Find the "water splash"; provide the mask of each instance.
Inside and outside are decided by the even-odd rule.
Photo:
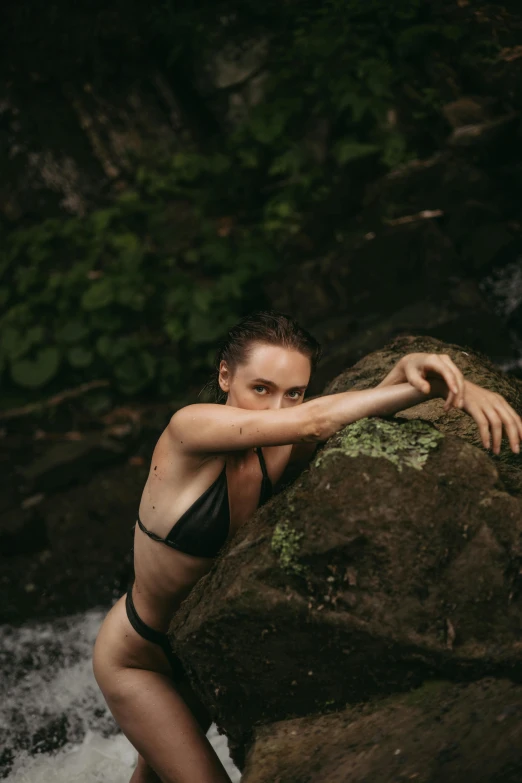
[[[508,320],[511,314],[515,312],[522,302],[522,256],[515,261],[495,270],[479,282],[479,289],[486,294],[492,303],[493,309],[504,321]],[[522,335],[511,329],[510,333],[511,341],[517,354],[516,358],[506,360],[498,365],[505,372],[510,372],[522,369]]]
[[[95,682],[91,662],[92,647],[106,611],[92,611],[44,623],[28,624],[18,628],[9,626],[0,626],[0,664],[3,674],[0,685],[0,777],[10,783],[64,783],[75,781],[90,783],[109,780],[113,783],[128,783],[137,755],[133,747],[120,732]],[[240,773],[230,760],[226,739],[213,724],[207,734],[233,782],[240,782]]]
[[[109,780],[113,783],[128,783],[136,762],[137,755],[134,749],[122,734],[110,739],[105,738],[89,730],[81,744],[71,745],[54,754],[46,754],[37,758],[22,752],[17,760],[17,769],[7,777],[7,783],[55,783],[58,781],[76,781],[83,783],[104,783]]]
[[[517,260],[500,268],[495,270],[489,275],[484,278],[479,284],[479,288],[490,296],[493,302],[493,306],[497,314],[506,319],[522,302],[522,258],[517,258]]]

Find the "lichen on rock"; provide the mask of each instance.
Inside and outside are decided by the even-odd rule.
[[[271,541],[271,547],[274,552],[279,555],[279,562],[282,569],[286,572],[301,575],[305,573],[306,567],[298,562],[297,559],[300,549],[300,541],[304,534],[298,532],[289,526],[288,521],[284,520],[275,526]]]
[[[349,424],[339,433],[336,445],[323,451],[315,461],[315,467],[319,466],[327,456],[338,453],[353,457],[361,455],[387,459],[395,465],[401,473],[404,466],[421,470],[425,464],[431,449],[435,448],[444,435],[426,422],[414,420],[401,424],[380,419],[366,417]]]

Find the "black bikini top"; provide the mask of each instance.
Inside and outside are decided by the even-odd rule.
[[[215,557],[227,539],[230,527],[230,521],[226,467],[226,463],[222,471],[217,478],[189,508],[185,511],[174,525],[165,539],[145,528],[138,515],[137,521],[141,530],[154,540],[191,555],[206,557]],[[273,489],[271,481],[268,475],[264,458],[261,448],[256,448],[263,475],[258,508],[266,502],[273,494]]]

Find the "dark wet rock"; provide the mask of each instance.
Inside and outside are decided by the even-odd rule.
[[[522,302],[510,311],[509,319],[509,323],[517,332],[517,333],[522,335]]]
[[[20,494],[12,482],[5,480],[6,476],[2,476],[2,480],[0,488],[0,515],[17,505],[18,505],[21,499]],[[0,529],[2,526],[0,522]]]
[[[433,681],[413,691],[330,714],[283,721],[258,728],[255,734],[255,741],[248,755],[242,782],[247,783],[364,783],[371,781],[391,783],[401,780],[425,783],[519,783],[522,773],[522,687],[504,679],[486,678],[470,684]]]
[[[474,124],[479,124],[491,119],[494,111],[497,106],[497,101],[490,96],[477,96],[463,95],[458,99],[449,103],[442,107],[442,112],[447,121],[453,128],[457,128]]]
[[[109,437],[104,433],[91,433],[83,436],[81,440],[76,440],[49,445],[42,454],[30,464],[20,469],[20,473],[26,492],[53,491],[85,479],[93,471],[122,460],[133,445],[132,440],[126,441]]]
[[[472,148],[475,152],[477,148],[505,145],[511,146],[520,137],[520,115],[514,112],[508,115],[485,122],[465,125],[455,128],[448,140],[448,145],[457,148]]]
[[[459,334],[463,339],[463,348],[482,352],[486,349],[491,353],[499,353],[501,344],[507,346],[509,341],[508,330],[500,317],[490,311],[476,285],[471,281],[464,281],[448,292],[446,299],[437,303],[428,299],[413,301],[387,316],[368,315],[354,321],[353,316],[330,318],[313,331],[327,346],[326,354],[320,365],[312,385],[314,393],[319,393],[319,383],[323,387],[327,381],[342,371],[351,360],[355,363],[365,356],[379,350],[389,339],[396,337],[402,346],[400,335],[416,334],[436,337],[440,340],[453,342],[453,334]],[[486,333],[482,328],[486,317],[489,327]],[[510,354],[507,350],[502,358],[507,359]],[[395,358],[401,358],[399,349]]]
[[[13,765],[15,759],[16,753],[15,749],[8,747],[10,748],[5,748],[0,751],[0,779],[7,777]]]
[[[501,366],[520,357],[518,322],[508,321],[508,312],[499,309],[489,287],[481,284],[491,273],[519,263],[520,253],[519,174],[516,163],[503,161],[502,155],[514,146],[499,141],[485,146],[487,160],[467,148],[449,148],[426,159],[414,160],[367,185],[364,199],[355,216],[347,218],[344,231],[337,235],[338,245],[322,256],[286,265],[282,275],[267,284],[266,289],[274,307],[291,312],[324,343],[324,359],[312,384],[312,393],[318,393],[331,377],[399,335],[423,333],[482,352]],[[486,137],[485,124],[494,123],[488,132],[518,134],[519,118],[500,119],[487,102],[466,115],[462,106],[461,118],[451,118],[458,131],[477,121]],[[461,295],[473,291],[474,296]]]
[[[49,753],[63,746],[67,740],[68,734],[68,716],[64,714],[53,718],[42,728],[35,733],[31,739],[31,753]]]
[[[254,725],[317,713],[327,701],[334,709],[416,687],[433,678],[478,680],[485,676],[522,678],[520,643],[522,536],[522,505],[517,493],[520,486],[520,457],[503,452],[502,458],[491,459],[480,444],[475,423],[459,410],[444,414],[442,400],[432,400],[388,419],[373,418],[355,422],[333,437],[298,480],[263,508],[241,529],[210,573],[200,581],[172,620],[171,639],[203,701],[227,734],[235,763],[241,768]],[[399,356],[412,349],[457,353],[460,346],[449,346],[429,338],[401,339],[365,358],[330,384],[329,392],[372,387],[381,380]],[[456,359],[467,377],[502,393],[521,411],[520,384],[499,373],[487,358],[464,353]]]
[[[32,508],[26,509],[13,509],[0,515],[0,557],[28,554],[39,552],[47,547],[49,543],[46,527],[45,519],[39,511]]]
[[[18,623],[30,619],[68,614],[97,606],[107,606],[126,590],[132,571],[133,532],[139,501],[148,471],[148,464],[138,462],[107,466],[102,470],[87,472],[82,482],[45,497],[34,510],[45,526],[47,541],[44,548],[37,552],[24,550],[24,536],[20,537],[20,550],[0,557],[0,622]]]
[[[151,455],[158,438],[173,412],[172,405],[158,405],[143,409],[134,408],[116,409],[99,421],[97,431],[77,432],[86,440],[67,441],[79,415],[71,412],[63,417],[64,432],[57,428],[55,411],[44,411],[32,419],[32,428],[26,429],[26,417],[9,421],[7,434],[0,441],[0,464],[5,465],[0,477],[0,566],[0,621],[17,624],[33,618],[39,619],[64,615],[98,606],[108,606],[125,591],[132,574],[132,547],[137,510],[148,473]],[[30,492],[30,485],[22,486],[19,470],[41,464],[41,472],[33,474],[46,490]],[[63,457],[72,454],[73,462],[70,466]],[[79,449],[56,448],[73,444]]]
[[[110,90],[92,84],[72,69],[64,83],[56,76],[42,77],[35,73],[28,75],[26,66],[2,85],[0,96],[2,104],[2,125],[0,132],[2,166],[5,173],[0,188],[0,216],[9,222],[66,214],[83,215],[104,199],[109,192],[114,197],[125,187],[132,172],[129,156],[147,157],[147,147],[166,151],[176,149],[182,122],[177,100],[164,76],[156,70],[147,77],[127,71],[117,87],[113,82]]]

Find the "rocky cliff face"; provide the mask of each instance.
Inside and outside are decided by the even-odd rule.
[[[276,753],[262,774],[255,760],[290,741],[286,727],[267,728],[270,724],[307,716],[310,740],[327,725],[336,725],[331,735],[343,774],[353,767],[351,752],[338,749],[353,736],[344,730],[355,720],[351,708],[390,696],[399,713],[403,708],[398,695],[421,689],[435,680],[445,680],[440,701],[424,716],[423,733],[455,683],[495,678],[492,687],[504,705],[522,694],[496,683],[496,678],[518,681],[522,673],[520,648],[522,528],[518,456],[509,456],[505,443],[501,457],[490,457],[480,445],[467,414],[457,411],[444,415],[441,400],[432,400],[386,420],[374,418],[354,422],[332,438],[295,483],[259,511],[230,544],[211,572],[199,583],[172,620],[171,641],[188,670],[195,687],[229,738],[235,763],[244,768],[247,751],[251,753],[246,780],[342,780],[340,771],[330,778],[319,761],[312,777],[305,757]],[[375,385],[385,374],[396,351],[428,349],[451,353],[466,375],[502,392],[521,411],[519,384],[496,371],[486,358],[434,340],[412,338],[407,345],[393,344],[365,358],[330,384],[329,392]],[[411,738],[416,712],[406,708],[404,721],[394,726],[391,742],[400,747],[404,736]],[[382,780],[383,748],[357,774]],[[354,753],[367,735],[352,726],[357,736]],[[470,705],[483,691],[470,689]],[[326,719],[318,719],[324,712],[337,713]]]

